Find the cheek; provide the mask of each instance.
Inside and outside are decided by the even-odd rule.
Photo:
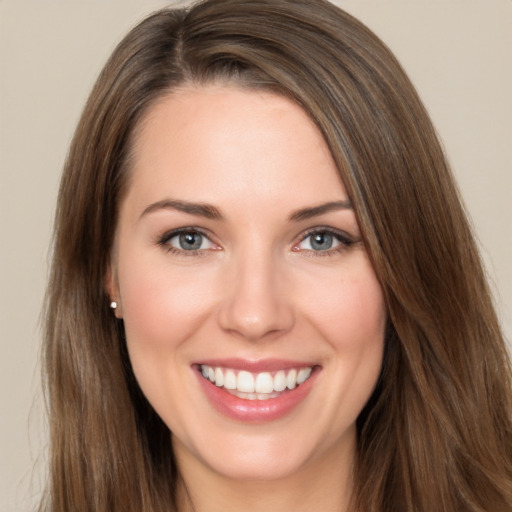
[[[186,363],[187,351],[183,349],[208,318],[211,310],[213,286],[204,286],[206,280],[211,285],[211,277],[196,272],[193,276],[179,268],[170,268],[165,258],[153,258],[149,261],[144,256],[138,257],[135,251],[127,252],[130,256],[129,260],[119,262],[119,275],[120,291],[127,346],[132,367],[136,378],[144,394],[167,425],[176,427],[176,411],[182,411],[187,405],[173,390],[181,389],[190,367]]]
[[[128,345],[132,353],[136,354],[140,350],[147,354],[152,353],[158,358],[160,352],[178,346],[199,328],[210,310],[213,298],[212,289],[210,277],[197,272],[192,276],[176,267],[171,268],[165,258],[153,258],[149,261],[142,255],[132,254],[130,260],[119,264],[119,278],[123,315]]]
[[[309,307],[311,323],[329,347],[326,370],[333,384],[332,394],[325,399],[332,403],[333,407],[338,403],[343,403],[347,406],[340,413],[346,421],[352,421],[356,418],[371,394],[380,374],[384,350],[384,340],[387,315],[381,287],[369,264],[354,270],[348,277],[326,283],[321,293],[316,293],[318,301],[312,300]]]
[[[324,280],[322,287],[317,286],[315,296],[308,301],[308,306],[312,320],[317,328],[323,335],[335,351],[345,351],[364,352],[368,347],[381,344],[383,340],[387,315],[381,287],[368,262],[364,261],[338,279]],[[309,290],[314,288],[309,286]]]
[[[384,343],[384,335],[387,316],[381,289],[372,272],[367,278],[351,280],[343,283],[344,289],[341,299],[334,303],[331,319],[325,323],[329,328],[329,338],[334,349],[352,364],[353,377],[360,376],[363,380],[376,381],[381,367]]]

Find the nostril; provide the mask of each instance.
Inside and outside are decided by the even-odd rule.
[[[240,305],[225,306],[219,315],[219,323],[222,329],[226,331],[244,338],[250,341],[256,341],[269,336],[276,336],[289,330],[293,324],[293,316],[291,311],[286,311],[285,307],[272,306],[268,304],[257,312],[245,313],[240,310]]]

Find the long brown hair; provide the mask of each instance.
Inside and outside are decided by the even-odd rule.
[[[47,292],[44,358],[50,425],[50,483],[41,510],[59,512],[143,510],[149,512],[169,510],[174,504],[179,473],[174,462],[168,430],[141,393],[132,372],[125,345],[122,324],[110,313],[104,285],[121,200],[128,184],[133,136],[142,116],[156,100],[181,85],[224,82],[269,90],[293,99],[311,116],[326,140],[355,210],[366,247],[386,299],[389,315],[384,362],[378,386],[358,419],[358,458],[355,471],[355,507],[365,512],[438,511],[512,511],[512,407],[510,366],[475,243],[462,205],[433,126],[411,83],[387,47],[362,24],[325,0],[207,0],[187,9],[165,9],[154,14],[134,28],[117,47],[95,84],[74,136],[61,183],[55,225],[52,270]]]

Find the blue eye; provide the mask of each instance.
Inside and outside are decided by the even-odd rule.
[[[177,232],[175,231],[167,234],[160,240],[160,244],[166,246],[171,250],[187,252],[192,252],[211,249],[215,247],[215,246],[207,236],[198,231],[190,229],[191,230],[181,230]]]
[[[346,235],[331,230],[323,229],[317,229],[306,234],[296,246],[296,250],[301,250],[319,253],[323,252],[327,253],[331,251],[336,252],[340,251],[353,245],[354,241]]]
[[[176,238],[181,249],[184,250],[199,250],[203,244],[203,238],[204,238],[201,234],[193,232],[188,233],[183,233],[172,238]]]
[[[315,232],[305,237],[300,243],[298,247],[303,250],[324,251],[337,247],[341,242],[335,238],[333,234],[326,232]]]

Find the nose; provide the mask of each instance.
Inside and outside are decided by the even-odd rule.
[[[221,306],[218,315],[219,326],[225,331],[249,341],[257,341],[279,337],[291,329],[295,321],[291,297],[283,276],[271,258],[245,258],[230,272],[224,287]]]

